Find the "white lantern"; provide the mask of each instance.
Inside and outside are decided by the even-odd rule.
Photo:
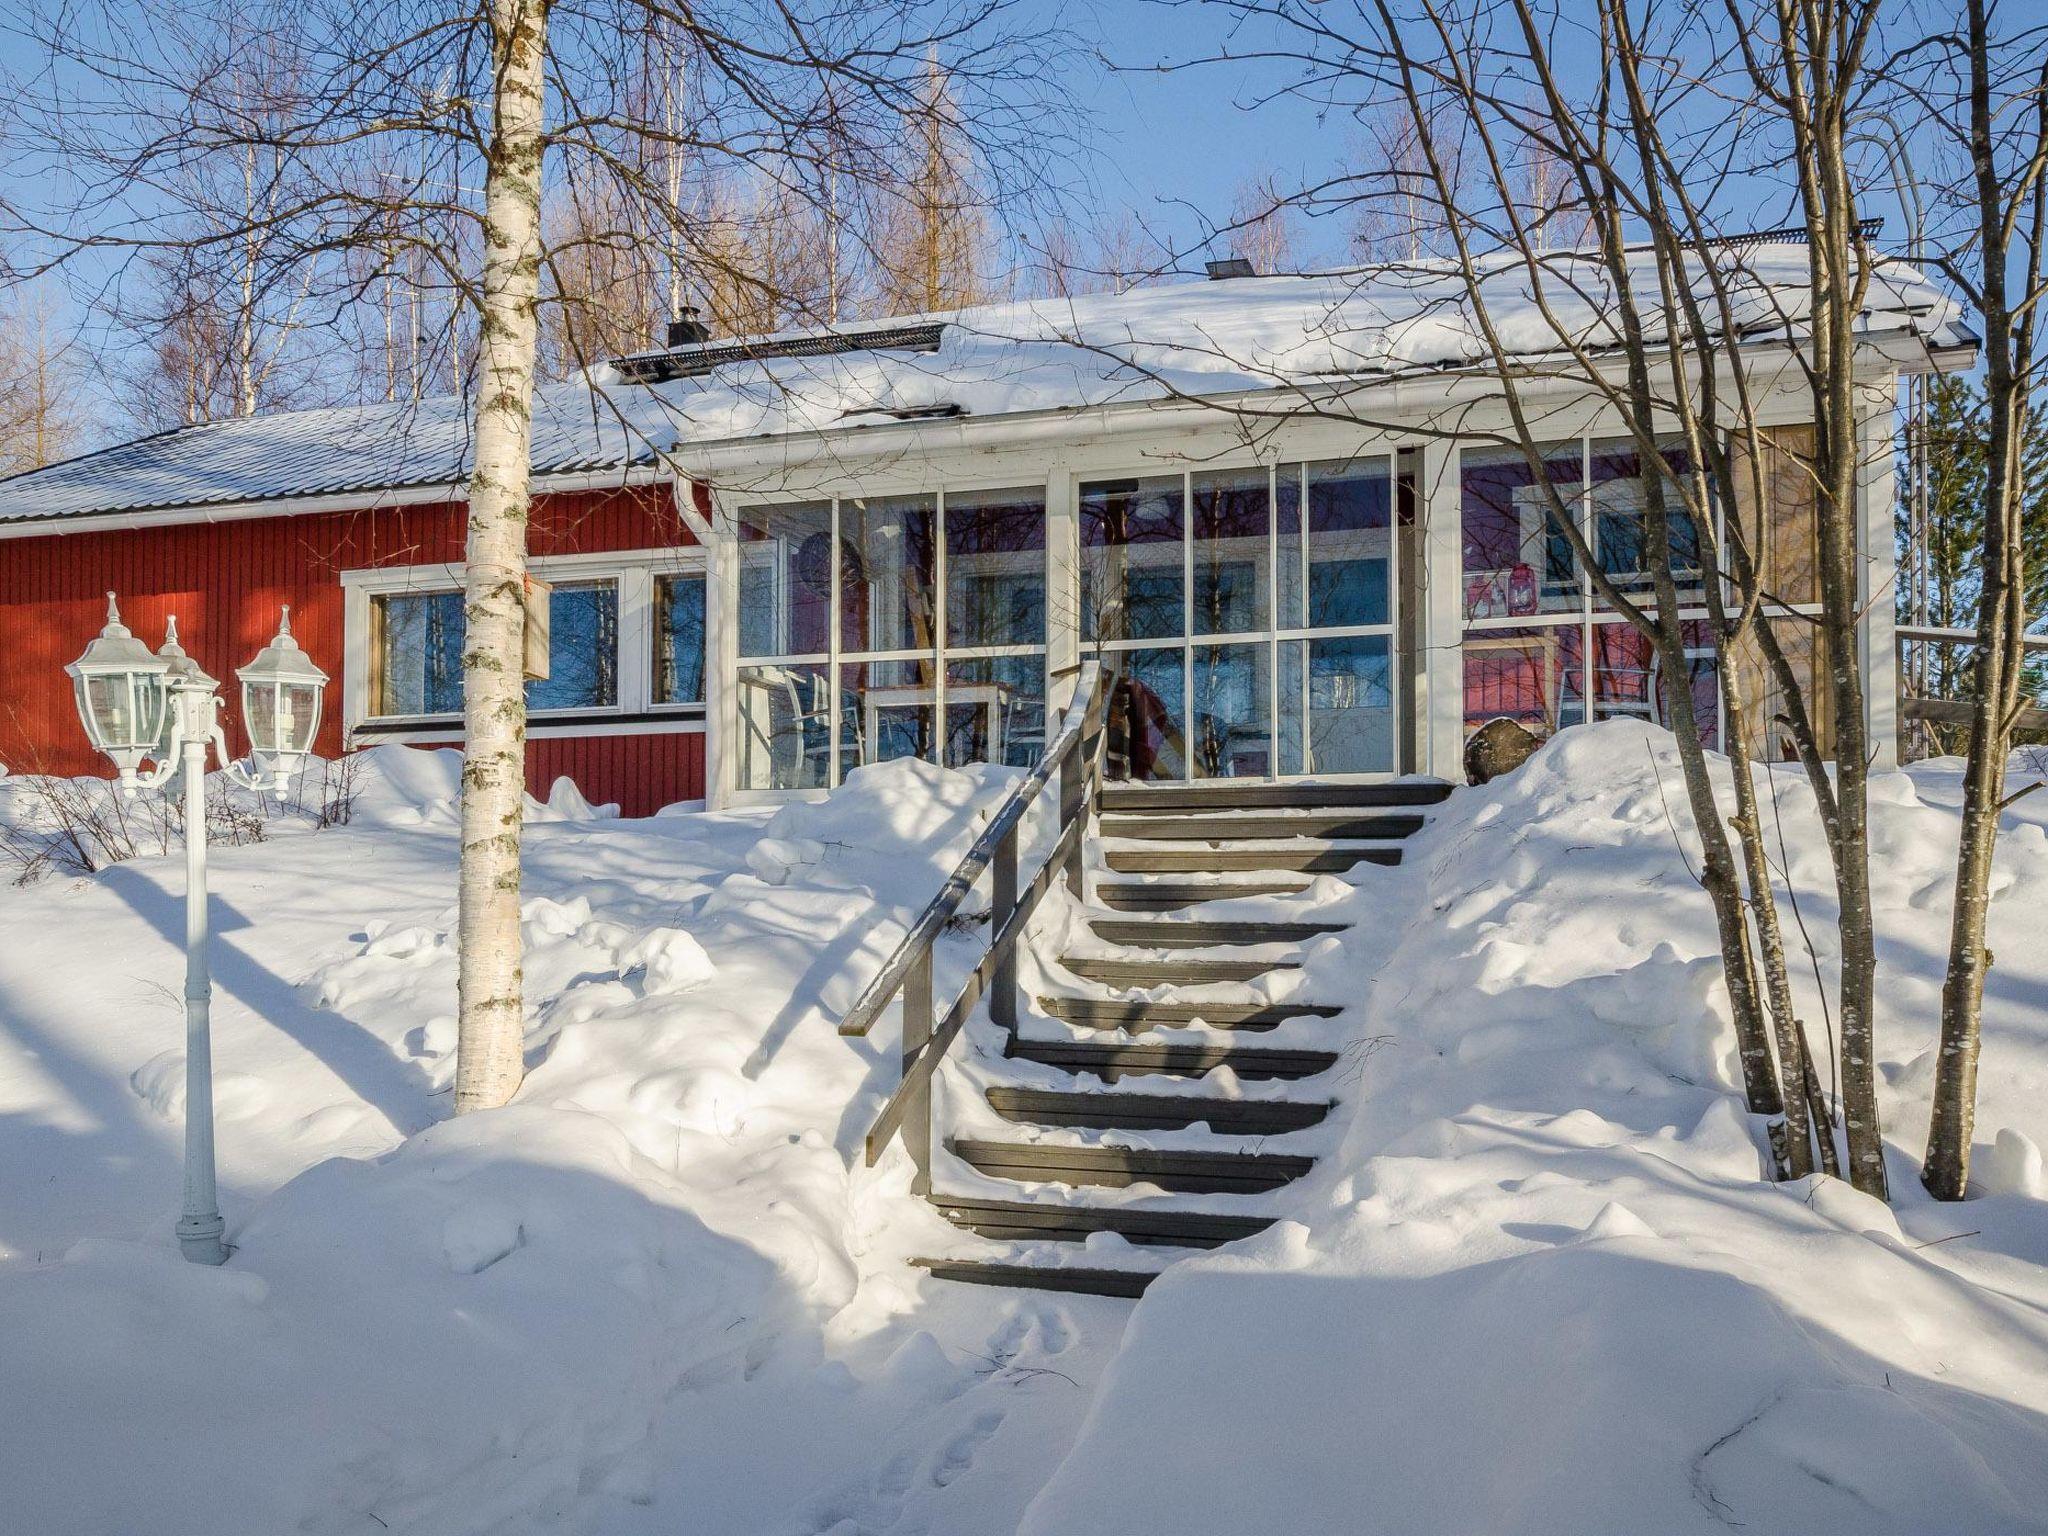
[[[253,661],[236,672],[242,687],[244,725],[258,774],[276,779],[279,796],[284,794],[284,783],[312,747],[318,728],[327,675],[303,652],[291,634],[288,605],[282,609],[279,632]]]
[[[115,593],[108,592],[107,623],[82,656],[64,669],[73,681],[79,715],[89,741],[115,763],[123,782],[131,785],[142,762],[160,753],[169,717],[167,685],[169,663],[156,656],[121,623]]]
[[[168,762],[173,754],[172,737],[179,721],[177,689],[201,689],[209,696],[218,691],[219,682],[206,673],[179,643],[176,615],[167,618],[165,639],[156,654],[166,665],[165,684],[170,693],[170,706],[165,713],[159,749],[152,754],[160,764]]]

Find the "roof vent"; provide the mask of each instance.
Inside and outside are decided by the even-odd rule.
[[[693,322],[687,318],[671,323],[671,346],[668,350],[634,355],[615,360],[613,366],[622,378],[632,383],[651,384],[698,376],[727,364],[877,351],[933,352],[939,349],[944,330],[944,322],[919,322],[899,326],[756,338],[714,343],[675,343],[676,328]]]
[[[700,345],[709,340],[709,329],[700,318],[699,311],[693,306],[684,306],[680,316],[668,322],[666,330],[666,347],[673,348]]]
[[[1205,268],[1207,278],[1212,281],[1253,277],[1259,275],[1250,260],[1242,256],[1232,256],[1206,261]]]

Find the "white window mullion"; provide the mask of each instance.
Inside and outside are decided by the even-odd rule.
[[[1280,631],[1280,462],[1266,464],[1266,669],[1266,772],[1273,778],[1280,776],[1280,641],[1274,638]]]
[[[1183,745],[1183,779],[1190,782],[1195,778],[1194,702],[1192,668],[1193,633],[1193,551],[1195,514],[1192,489],[1192,472],[1183,470],[1183,621],[1181,641],[1183,672],[1182,727]]]
[[[828,563],[828,671],[826,692],[828,759],[828,787],[837,787],[842,780],[841,753],[841,582],[842,542],[839,499],[833,497],[830,508],[831,557]]]
[[[946,522],[946,496],[942,489],[934,493],[934,628],[931,653],[934,669],[932,741],[933,763],[945,765],[946,719],[945,697],[948,679],[948,540]]]

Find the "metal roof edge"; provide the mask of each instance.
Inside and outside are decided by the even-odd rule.
[[[467,501],[468,485],[465,481],[424,483],[352,492],[323,492],[235,502],[195,503],[117,511],[44,515],[0,521],[0,540],[102,531],[356,511]],[[536,474],[531,482],[534,494],[557,494],[662,483],[670,473],[657,454],[656,461],[613,470]]]

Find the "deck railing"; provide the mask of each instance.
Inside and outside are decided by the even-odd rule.
[[[1972,716],[1972,705],[1966,701],[1932,697],[1919,692],[1915,684],[1916,670],[1924,677],[1926,668],[1915,669],[1911,648],[1931,649],[1940,646],[1975,646],[1978,633],[1973,629],[1909,625],[1898,625],[1895,632],[1899,656],[1900,717],[1903,721],[1945,726],[1969,726]],[[2048,730],[2048,708],[2024,707],[2014,725],[2017,730],[2030,732]],[[2048,653],[2048,637],[2029,635],[2022,638],[2022,649],[2029,653]]]
[[[1079,668],[1074,696],[1035,766],[1003,797],[986,827],[840,1023],[841,1035],[864,1036],[897,994],[902,993],[902,1074],[900,1083],[866,1136],[866,1162],[872,1166],[900,1131],[912,1156],[915,1193],[929,1194],[931,1159],[931,1079],[983,995],[989,996],[991,1018],[1000,1028],[1015,1029],[1018,992],[1016,947],[1037,906],[1056,877],[1063,874],[1072,892],[1081,895],[1084,839],[1100,801],[1105,693],[1101,663],[1089,660]],[[934,944],[990,865],[993,869],[989,947],[934,1025],[932,956]],[[1060,830],[1050,850],[1021,891],[1018,884],[1020,832],[1026,816],[1057,771]]]

